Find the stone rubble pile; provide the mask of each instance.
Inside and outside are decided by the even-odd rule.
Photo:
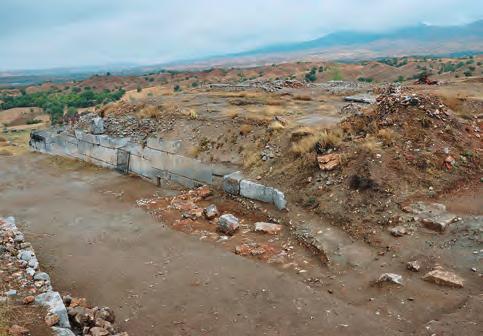
[[[332,94],[339,94],[353,92],[363,89],[368,87],[368,85],[364,83],[352,81],[340,81],[332,80],[334,81],[329,81],[321,83],[313,83],[309,86],[322,89],[328,91]]]
[[[397,118],[398,114],[407,112],[407,107],[415,107],[426,113],[428,117],[438,119],[445,121],[450,116],[448,108],[437,97],[433,96],[417,94],[412,92],[406,88],[404,90],[398,85],[390,85],[383,93],[377,97],[378,115],[379,120],[387,120],[387,125],[392,125],[393,114]]]
[[[267,92],[276,92],[284,89],[289,88],[297,89],[306,87],[306,84],[302,82],[297,80],[293,80],[281,79],[272,81],[259,79],[255,79],[251,80],[245,81],[241,85],[246,85],[252,88],[256,88],[261,89]]]
[[[48,274],[40,270],[39,263],[32,245],[25,241],[25,237],[17,227],[13,217],[0,218],[0,259],[3,264],[15,269],[12,276],[3,279],[5,288],[10,288],[3,293],[7,300],[20,301],[25,305],[34,304],[47,308],[45,319],[46,326],[51,327],[55,335],[64,336],[86,335],[95,336],[105,336],[110,335],[127,336],[127,333],[117,333],[111,324],[114,320],[112,312],[109,308],[94,308],[89,311],[94,317],[82,325],[82,330],[71,329],[71,323],[77,328],[76,316],[67,307],[59,292],[54,291]],[[10,328],[11,333],[15,331],[28,330],[21,326],[15,325]]]
[[[139,143],[143,142],[153,133],[157,132],[158,128],[158,122],[154,119],[150,118],[146,118],[140,119],[132,115],[113,116],[109,115],[110,116],[104,117],[105,121],[106,133],[114,137],[130,137],[132,141]]]

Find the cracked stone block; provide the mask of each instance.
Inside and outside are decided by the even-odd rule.
[[[240,195],[240,183],[242,179],[242,174],[238,171],[224,176],[223,179],[223,190],[228,193],[234,195]]]

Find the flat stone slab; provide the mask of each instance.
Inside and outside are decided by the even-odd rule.
[[[370,104],[374,104],[376,101],[376,97],[369,95],[353,95],[355,96],[350,96],[344,97],[344,100],[348,102],[352,102]]]
[[[445,286],[457,288],[463,288],[464,279],[452,272],[446,271],[440,269],[436,269],[431,271],[424,275],[423,280],[442,286]]]
[[[278,224],[263,222],[259,222],[255,223],[255,232],[260,232],[275,235],[279,233],[282,230],[283,226]]]
[[[441,232],[445,231],[449,225],[457,220],[457,216],[446,211],[446,206],[438,203],[433,203],[417,202],[404,207],[402,208],[406,212],[411,213],[416,215],[421,223],[427,228],[433,230]]]

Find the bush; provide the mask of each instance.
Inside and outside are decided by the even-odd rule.
[[[29,119],[31,120],[27,120],[26,123],[28,125],[37,124],[42,122],[41,120],[35,119]]]
[[[365,82],[369,83],[373,82],[373,78],[359,77],[357,80],[361,82]]]
[[[180,92],[181,90],[180,84],[179,86],[178,84],[174,86],[174,92]]]
[[[16,107],[39,107],[44,109],[51,117],[53,123],[59,121],[63,115],[65,106],[69,110],[70,107],[77,108],[82,108],[94,106],[98,104],[111,102],[119,100],[124,95],[125,91],[122,89],[112,92],[95,92],[89,89],[81,92],[79,88],[73,88],[71,93],[62,92],[62,93],[51,90],[37,92],[20,96],[4,96],[0,97],[0,101],[4,101],[0,105],[0,109],[8,109]]]
[[[306,73],[305,76],[305,80],[309,82],[315,82],[317,80],[317,76],[316,75],[317,69],[316,67],[312,67],[310,71],[311,72]]]

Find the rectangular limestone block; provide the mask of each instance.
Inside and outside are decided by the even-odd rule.
[[[244,197],[269,203],[273,203],[273,188],[267,187],[263,185],[251,181],[245,180],[241,180],[240,185],[240,195]]]

